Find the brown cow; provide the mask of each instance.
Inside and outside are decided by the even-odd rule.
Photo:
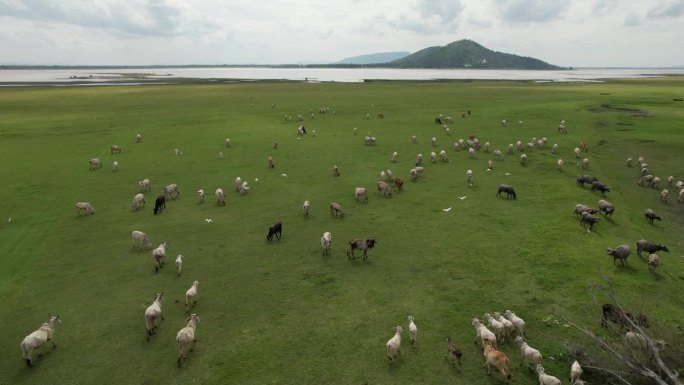
[[[508,357],[502,352],[495,349],[490,343],[486,343],[484,350],[485,361],[485,365],[487,369],[487,374],[491,373],[490,372],[490,367],[493,366],[506,378],[506,385],[511,378],[511,377]]]
[[[396,177],[394,180],[395,189],[398,191],[403,189],[403,184],[404,182],[403,177]]]

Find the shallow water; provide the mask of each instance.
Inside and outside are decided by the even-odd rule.
[[[137,84],[149,81],[172,83],[181,79],[194,79],[223,81],[236,80],[281,80],[327,82],[360,82],[368,80],[511,80],[557,82],[596,81],[600,79],[659,76],[671,74],[684,75],[684,68],[665,69],[661,68],[632,68],[628,69],[594,68],[549,71],[531,70],[485,70],[463,69],[399,69],[377,68],[267,68],[242,67],[236,68],[215,67],[197,68],[186,67],[172,68],[156,68],[109,69],[24,69],[18,70],[12,69],[0,70],[0,83],[45,83],[66,84],[70,83],[91,84],[112,84],[124,81],[128,84]]]

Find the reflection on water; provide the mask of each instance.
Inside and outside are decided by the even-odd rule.
[[[549,71],[529,70],[484,70],[462,69],[399,69],[377,68],[232,68],[219,67],[190,68],[182,68],[83,69],[0,70],[0,83],[81,83],[104,84],[118,82],[136,83],[153,81],[168,83],[183,79],[195,79],[224,81],[247,80],[281,80],[323,82],[361,82],[367,80],[517,80],[540,81],[589,81],[601,79],[667,75],[671,74],[684,75],[684,68],[664,69],[616,69],[604,68]]]

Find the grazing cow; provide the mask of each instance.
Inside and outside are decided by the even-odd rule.
[[[75,205],[76,210],[78,214],[79,215],[86,214],[91,215],[95,213],[95,210],[93,206],[88,202],[77,202]]]
[[[349,249],[347,253],[349,259],[355,259],[354,251],[357,249],[363,250],[364,254],[363,260],[367,260],[367,253],[368,249],[373,249],[376,243],[377,243],[375,239],[368,239],[364,240],[358,239],[353,240],[349,241]]]
[[[505,184],[501,184],[498,189],[496,196],[501,196],[501,193],[504,192],[506,193],[506,197],[508,198],[512,197],[513,199],[517,199],[517,195],[514,189],[510,186]]]
[[[269,168],[274,168],[274,164],[272,156],[269,155],[267,159],[268,167]]]
[[[628,312],[624,312],[620,307],[612,304],[604,304],[602,307],[602,317],[601,326],[608,329],[608,321],[611,321],[620,325],[621,328],[626,326],[631,329],[632,327],[631,323],[633,323],[640,327],[649,328],[649,323],[647,317],[643,314],[639,314],[635,316]]]
[[[173,199],[177,199],[179,197],[180,193],[180,192],[177,185],[175,184],[171,184],[165,187],[164,188],[163,193],[165,197],[167,196]],[[174,197],[174,192],[176,193]]]
[[[89,160],[90,168],[91,171],[102,167],[102,163],[100,159],[96,158],[94,158]]]
[[[155,205],[153,211],[154,215],[160,214],[162,212],[165,207],[165,201],[166,199],[164,195],[159,195],[156,199],[155,201]]]
[[[377,187],[377,191],[378,193],[382,193],[385,197],[390,197],[391,199],[392,193],[390,190],[389,186],[386,182],[382,181],[379,181],[376,183]]]
[[[276,222],[276,223],[270,226],[269,229],[266,239],[270,242],[275,234],[276,237],[279,241],[282,233],[282,223],[280,222]]]
[[[336,218],[339,214],[340,217],[344,217],[344,212],[340,204],[335,202],[332,202],[330,205],[330,210],[331,216],[335,216]]]
[[[225,206],[225,196],[224,191],[220,188],[218,188],[215,192],[215,196],[217,200],[217,205],[220,206]]]

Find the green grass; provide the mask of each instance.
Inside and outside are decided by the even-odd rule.
[[[604,273],[615,282],[618,296],[626,307],[645,311],[659,329],[680,325],[684,309],[683,204],[659,202],[657,190],[637,187],[638,167],[626,168],[625,158],[644,156],[653,175],[684,177],[684,141],[682,105],[683,78],[613,81],[597,84],[546,84],[495,81],[459,82],[382,82],[355,84],[276,83],[60,88],[0,88],[0,263],[0,383],[5,384],[268,384],[502,383],[497,375],[486,377],[470,320],[487,312],[512,309],[528,323],[528,341],[544,353],[547,372],[566,379],[570,364],[558,358],[563,340],[576,337],[574,330],[542,322],[547,316],[568,317],[599,332],[599,313],[585,289]],[[589,171],[613,188],[607,198],[617,206],[613,219],[603,219],[589,235],[571,214],[577,202],[596,206],[599,196],[576,186],[573,148],[582,140],[590,144]],[[473,133],[504,152],[508,144],[543,137],[560,146],[560,155],[534,149],[527,168],[520,167],[515,154],[496,164],[491,175],[484,170],[491,155],[481,153],[477,161],[453,150],[452,143]],[[425,164],[425,176],[388,200],[373,193],[381,169],[406,178],[417,154],[447,149],[451,163]],[[653,276],[634,253],[627,268],[614,267],[604,249],[643,238],[667,244],[671,252],[660,254],[663,264]],[[196,278],[199,282],[197,345],[181,369],[176,369],[175,333],[185,324],[184,293]],[[64,321],[55,334],[58,349],[46,348],[31,370],[23,367],[18,344],[47,318],[48,313],[59,313]],[[408,314],[414,315],[419,329],[418,349],[412,351],[405,331],[399,362],[388,368],[384,350],[395,324],[406,328]],[[131,230],[145,231],[155,244],[168,240],[169,264],[155,275],[150,251],[132,250]],[[157,291],[165,292],[164,321],[150,343],[146,342],[143,313]],[[349,261],[344,253],[347,239],[367,237],[379,240],[368,261]],[[183,195],[160,216],[151,215],[155,195],[170,182],[178,184]],[[464,351],[464,371],[456,372],[443,361],[445,336],[451,334]],[[502,346],[513,362],[514,384],[536,384],[536,377],[519,367],[518,347],[511,343]],[[130,202],[142,178],[153,181],[144,211],[130,212]],[[296,136],[297,122],[284,121],[284,115],[304,116],[307,130],[317,129],[318,136]],[[495,198],[498,184],[509,183],[519,192],[517,201]],[[98,211],[94,216],[78,217],[73,207],[76,201],[90,201]],[[265,238],[269,224],[283,221],[283,239],[267,243]],[[454,116],[451,137],[432,121],[438,113]],[[319,240],[325,230],[333,233],[332,255],[322,258]],[[355,186],[366,186],[371,193],[368,205],[353,201]],[[250,193],[241,197],[232,188],[237,175],[250,182]],[[329,217],[328,203],[340,202],[347,212],[343,220]],[[185,256],[184,274],[177,279],[172,265],[177,253]],[[664,219],[651,227],[642,215],[649,206]],[[212,197],[219,186],[227,193],[227,207],[217,207]],[[89,172],[88,158],[101,157],[104,168]],[[364,146],[363,137],[369,130],[378,140],[377,146]],[[565,119],[570,133],[560,136],[555,130],[560,120]],[[202,187],[208,200],[199,205],[193,193]],[[302,216],[302,201],[311,200],[311,217]],[[475,171],[473,188],[466,185],[465,170]],[[564,173],[554,168],[558,156],[567,160]],[[123,146],[122,154],[110,155],[111,143]],[[341,178],[332,177],[332,164],[340,166]],[[277,168],[266,168],[267,155],[272,155]],[[323,115],[316,112],[325,105],[336,112]],[[389,163],[393,150],[399,152],[399,163]],[[119,173],[110,172],[114,159],[120,163]],[[473,115],[461,120],[460,112],[469,109]],[[429,146],[433,135],[439,140],[439,148]],[[173,148],[183,149],[183,157],[174,157]],[[224,138],[231,138],[232,148],[224,148]],[[141,133],[144,141],[136,145],[135,134]]]

